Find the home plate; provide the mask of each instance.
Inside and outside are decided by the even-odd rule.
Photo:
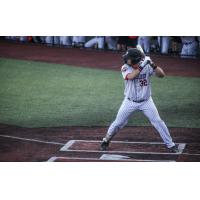
[[[103,154],[100,158],[100,160],[127,160],[131,158],[127,156],[125,156],[113,154]]]

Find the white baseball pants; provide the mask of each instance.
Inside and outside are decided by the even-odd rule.
[[[118,112],[117,116],[115,120],[110,126],[107,133],[106,137],[111,139],[116,133],[128,123],[128,120],[132,113],[137,110],[142,111],[147,118],[148,118],[151,123],[156,129],[160,135],[160,136],[168,148],[169,148],[175,145],[173,142],[168,129],[164,122],[160,117],[156,107],[151,97],[150,96],[149,100],[145,101],[141,103],[137,103],[129,100],[126,98],[124,100]]]
[[[60,36],[60,43],[61,45],[70,46],[72,45],[72,37],[70,36]]]
[[[161,49],[161,53],[163,54],[167,54],[169,50],[171,40],[170,36],[162,36],[158,37],[158,42]]]
[[[96,44],[97,44],[99,49],[103,49],[104,47],[104,38],[102,37],[95,37],[93,38],[87,42],[85,44],[86,49],[87,48],[91,48],[92,47]]]
[[[145,53],[149,53],[150,51],[150,43],[151,37],[149,36],[139,36],[138,39],[138,44],[141,45],[144,50]]]

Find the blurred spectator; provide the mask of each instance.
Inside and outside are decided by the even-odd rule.
[[[160,50],[161,53],[164,54],[168,54],[170,46],[171,41],[171,37],[169,36],[158,36],[158,42]]]
[[[118,38],[117,36],[106,36],[105,39],[105,43],[106,43],[109,50],[117,50],[117,46]]]
[[[182,58],[195,58],[197,56],[198,44],[195,37],[193,36],[182,36],[181,38],[182,42],[182,46],[181,55]]]
[[[30,36],[32,37],[32,41],[35,43],[45,43],[45,38],[47,37],[43,36]]]
[[[6,36],[5,38],[9,40],[17,40],[17,37],[15,36]]]
[[[86,42],[84,46],[87,48],[96,47],[100,49],[104,49],[104,44],[105,40],[104,42],[104,36],[97,36],[95,37],[94,37],[88,41]]]
[[[19,36],[19,41],[22,42],[27,42],[28,41],[28,37],[26,36]]]
[[[53,36],[46,36],[45,41],[46,44],[51,46],[52,44],[53,46]]]
[[[141,46],[143,49],[145,53],[150,53],[150,43],[151,37],[149,36],[139,36],[138,39],[138,44],[141,45]]]
[[[40,39],[43,44],[45,43],[46,36],[39,36]]]
[[[56,45],[60,45],[60,37],[58,36],[53,36],[53,44]]]
[[[32,39],[34,43],[42,43],[41,37],[39,36],[32,36]]]
[[[138,36],[128,36],[127,47],[128,48],[135,48],[137,44],[137,42]]]
[[[172,36],[171,46],[172,48],[172,53],[176,53],[174,54],[178,53],[180,48],[179,47],[181,42],[181,38],[178,36]]]
[[[73,46],[79,46],[77,47],[84,46],[86,37],[84,36],[73,36],[72,43]]]
[[[60,36],[60,44],[64,46],[71,46],[72,44],[72,36]]]
[[[128,36],[119,36],[118,39],[117,50],[124,51],[126,51],[126,47],[128,42]]]

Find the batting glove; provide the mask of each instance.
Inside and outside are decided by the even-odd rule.
[[[152,61],[149,56],[145,56],[144,60],[140,61],[139,64],[139,69],[141,72],[146,65],[151,63]]]
[[[151,59],[149,56],[145,56],[149,58],[146,59],[148,60],[151,67],[155,70],[157,68],[157,64],[156,66],[155,64]]]

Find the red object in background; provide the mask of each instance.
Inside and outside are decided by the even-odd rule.
[[[137,40],[138,36],[128,36],[128,40],[127,45],[128,48],[135,48],[137,44]]]
[[[27,39],[30,43],[32,40],[32,36],[27,36]]]
[[[139,37],[137,36],[129,36],[128,35],[129,39],[135,39]]]

